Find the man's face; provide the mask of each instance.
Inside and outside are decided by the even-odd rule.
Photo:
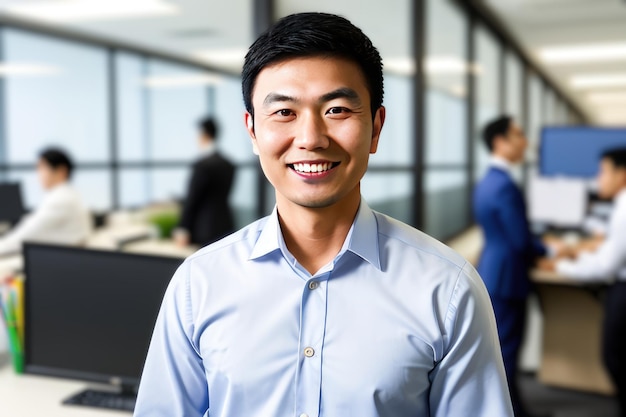
[[[598,185],[598,192],[601,198],[609,199],[614,197],[626,184],[626,169],[614,165],[613,161],[607,158],[603,158],[600,163],[600,167],[597,179]]]
[[[51,188],[54,178],[54,172],[51,166],[43,160],[39,160],[37,166],[37,171],[39,179],[41,185],[44,190]]]
[[[512,121],[505,136],[499,139],[500,144],[499,153],[512,163],[517,163],[523,161],[528,142],[523,131],[519,125],[513,121]]]
[[[353,62],[338,58],[306,57],[283,61],[266,67],[257,76],[252,96],[254,118],[247,112],[245,117],[254,152],[259,155],[261,165],[266,176],[275,188],[278,205],[291,204],[311,208],[329,207],[344,200],[354,198],[358,200],[360,193],[359,183],[366,171],[370,153],[375,153],[385,115],[384,108],[377,109],[373,122],[370,107],[370,98],[365,79],[359,67]]]

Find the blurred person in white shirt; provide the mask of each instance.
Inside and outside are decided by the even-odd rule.
[[[75,245],[84,244],[92,230],[92,223],[91,216],[87,208],[83,203],[79,193],[70,185],[70,181],[74,165],[68,154],[58,148],[48,148],[40,153],[37,167],[37,171],[40,183],[46,193],[42,202],[33,212],[23,217],[13,230],[0,238],[0,256],[21,252],[22,242],[29,241]]]
[[[602,346],[604,363],[616,387],[621,417],[626,417],[626,307],[626,235],[626,148],[607,150],[601,157],[598,176],[598,193],[601,198],[613,201],[614,206],[609,221],[605,239],[597,238],[574,249],[574,259],[543,260],[538,264],[541,269],[556,272],[571,279],[590,282],[595,281],[609,284],[604,297],[604,312]]]

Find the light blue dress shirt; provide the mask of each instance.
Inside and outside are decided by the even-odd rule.
[[[280,417],[284,416],[301,417],[502,417],[513,416],[490,300],[480,278],[473,267],[452,250],[432,238],[396,220],[373,211],[362,200],[357,217],[338,256],[312,276],[289,253],[283,240],[276,211],[230,236],[197,252],[185,261],[173,277],[159,314],[140,385],[135,417]]]

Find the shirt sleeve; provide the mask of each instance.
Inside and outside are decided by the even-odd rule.
[[[174,416],[197,417],[208,415],[208,388],[202,358],[192,338],[194,328],[191,309],[189,266],[187,261],[179,269],[174,276],[167,290],[158,316],[141,379],[134,415],[136,417],[169,417]]]
[[[54,229],[55,225],[59,223],[64,218],[65,214],[64,207],[60,207],[55,201],[45,201],[38,209],[22,218],[11,232],[0,240],[0,255],[21,251],[23,241],[32,240],[36,240],[46,236],[49,231]]]
[[[581,280],[596,281],[609,281],[613,279],[619,268],[626,265],[626,241],[622,242],[622,238],[610,238],[600,246],[596,252],[587,252],[583,253],[575,260],[561,260],[556,263],[556,272],[567,277]]]
[[[444,355],[431,372],[431,388],[430,399],[431,417],[464,417],[469,415],[477,417],[514,417],[497,334],[495,318],[489,297],[479,275],[467,262],[458,278],[449,303],[444,325]]]
[[[594,281],[608,281],[614,279],[619,269],[626,266],[626,233],[622,232],[626,229],[626,213],[622,212],[616,212],[609,225],[608,235],[606,240],[601,244],[595,252],[584,252],[575,260],[562,260],[556,263],[556,270],[559,274],[576,279]]]

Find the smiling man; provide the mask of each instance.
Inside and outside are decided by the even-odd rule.
[[[185,261],[172,280],[156,324],[139,391],[135,416],[298,417],[513,416],[489,297],[478,274],[465,260],[442,244],[407,225],[371,210],[360,195],[360,181],[367,169],[369,155],[376,151],[384,122],[382,62],[377,50],[360,30],[339,16],[310,13],[287,16],[259,38],[247,53],[242,76],[246,126],[265,175],[275,188],[277,204],[272,214],[203,249]]]

